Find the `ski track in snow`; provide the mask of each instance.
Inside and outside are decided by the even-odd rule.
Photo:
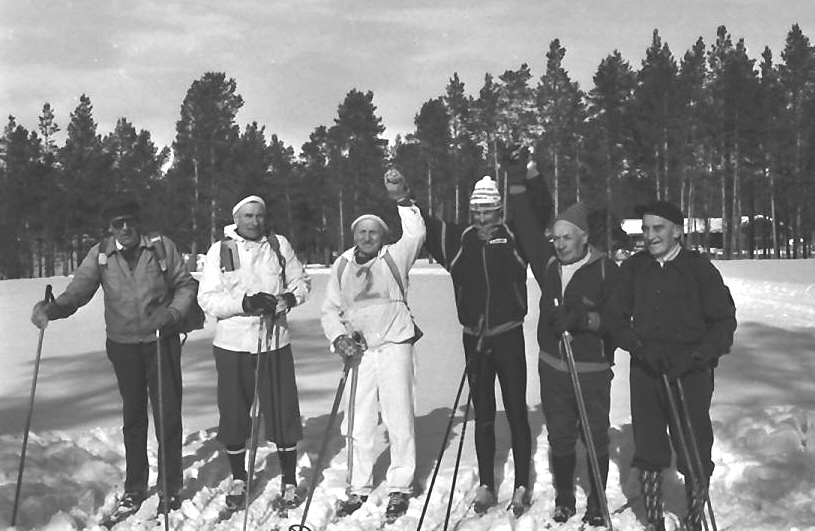
[[[815,442],[815,412],[792,403],[759,408],[737,404],[714,406],[714,474],[711,481],[711,494],[720,531],[815,530],[815,460],[811,454]],[[31,434],[28,445],[23,494],[16,530],[35,528],[48,531],[101,530],[100,522],[115,504],[123,476],[124,458],[119,428],[96,428],[84,431],[53,431]],[[513,462],[510,454],[503,464],[503,480],[497,488],[498,504],[480,518],[469,508],[478,484],[474,451],[464,455],[453,494],[449,529],[463,531],[556,529],[566,531],[582,529],[581,517],[585,508],[586,466],[580,450],[577,474],[577,515],[563,525],[550,520],[555,498],[548,466],[548,448],[545,425],[534,440],[532,506],[526,514],[516,520],[505,510],[512,494]],[[776,327],[815,328],[815,275],[812,261],[718,263],[737,303],[740,322],[755,321]],[[230,485],[227,463],[212,430],[187,432],[183,450],[185,468],[182,508],[170,515],[170,528],[179,531],[233,531],[243,528],[244,511],[238,511],[225,521],[215,522],[225,505],[224,497]],[[335,502],[344,497],[346,473],[345,450],[339,450],[323,472],[309,510],[307,524],[312,531],[406,531],[416,529],[426,497],[425,491],[412,498],[407,514],[392,524],[383,525],[387,491],[381,483],[360,510],[345,519],[333,521]],[[627,464],[633,451],[629,423],[612,427],[612,455],[607,492],[614,528],[623,531],[644,530],[638,482]],[[285,530],[301,521],[303,505],[282,519],[272,508],[281,486],[274,448],[263,444],[257,452],[258,493],[249,510],[248,529]],[[447,446],[422,527],[426,531],[443,530],[460,422]],[[0,435],[0,527],[9,525],[19,458],[20,434]],[[676,530],[684,510],[684,493],[677,473],[667,469],[664,483],[667,529]],[[154,518],[158,498],[154,493],[135,516],[113,528],[117,530],[162,530],[164,521]],[[302,452],[299,464],[301,488],[307,488],[316,454]],[[150,463],[155,467],[156,449],[152,436],[148,446]],[[435,456],[439,446],[419,450]],[[30,289],[34,300],[43,282]],[[466,445],[472,446],[469,428]],[[430,474],[420,480],[429,485]],[[499,422],[496,431],[507,429]]]

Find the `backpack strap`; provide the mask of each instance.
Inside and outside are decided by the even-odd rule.
[[[406,290],[394,259],[390,254],[388,250],[386,250],[383,257],[391,272],[399,288],[404,301],[407,305]]]
[[[240,268],[240,260],[236,241],[230,238],[226,238],[220,242],[220,267],[223,272],[230,272]],[[276,256],[281,270],[280,274],[283,288],[287,286],[286,273],[286,261],[281,251],[280,245],[279,241],[274,233],[270,233],[267,238],[269,244]]]
[[[153,250],[159,263],[162,272],[165,276],[168,271],[166,247],[164,243],[163,238],[160,234],[152,234],[148,236],[149,240],[153,245]]]
[[[383,258],[392,274],[399,288],[405,303],[407,304],[406,295],[406,290],[394,259],[386,249]],[[341,288],[341,280],[349,261],[346,257],[341,255],[338,260],[337,271],[337,278],[338,284]]]
[[[222,271],[229,272],[236,270],[240,267],[240,261],[237,246],[237,241],[228,238],[220,242],[220,266]]]

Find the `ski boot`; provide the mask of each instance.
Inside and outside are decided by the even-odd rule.
[[[409,505],[409,499],[410,495],[408,493],[398,492],[390,492],[388,504],[385,513],[386,521],[391,523],[406,513]]]
[[[246,496],[247,496],[246,481],[244,480],[238,479],[232,481],[230,489],[226,495],[225,502],[227,509],[234,511],[241,509],[245,506]]]
[[[513,514],[516,518],[521,516],[527,511],[531,504],[531,496],[526,486],[518,486],[515,490],[511,501],[507,510],[511,510]]]
[[[495,505],[497,501],[493,489],[486,485],[483,484],[478,486],[475,493],[475,498],[473,502],[473,509],[477,514],[482,515],[488,511],[491,507]]]
[[[339,502],[337,506],[336,515],[339,519],[350,515],[358,510],[368,500],[368,495],[350,494],[347,500]]]

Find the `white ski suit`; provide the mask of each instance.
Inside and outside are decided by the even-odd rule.
[[[372,470],[375,458],[377,420],[379,412],[389,435],[391,462],[385,478],[389,491],[410,493],[415,469],[414,413],[414,352],[411,340],[415,334],[414,323],[400,287],[384,257],[388,252],[394,260],[403,285],[407,289],[409,272],[425,239],[425,226],[418,208],[414,206],[398,206],[403,235],[396,243],[383,246],[376,257],[363,264],[356,264],[352,247],[333,263],[322,311],[321,321],[325,335],[331,343],[340,335],[361,332],[369,345],[359,365],[355,405],[353,466],[350,489],[351,494],[367,495],[373,488]]]

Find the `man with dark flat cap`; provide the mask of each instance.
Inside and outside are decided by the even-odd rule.
[[[149,468],[147,451],[148,415],[147,409],[148,395],[152,405],[155,427],[159,426],[159,414],[164,416],[164,434],[157,433],[158,442],[166,457],[166,466],[160,466],[156,484],[159,491],[159,513],[180,508],[179,492],[182,486],[182,433],[181,410],[182,386],[180,361],[181,343],[178,330],[174,328],[187,313],[196,297],[197,285],[187,270],[180,252],[168,237],[143,235],[141,229],[139,204],[133,196],[122,193],[110,199],[101,210],[102,222],[110,235],[91,248],[64,292],[52,302],[38,302],[33,309],[31,320],[39,328],[44,329],[50,320],[66,318],[90,301],[101,285],[104,293],[107,355],[113,366],[122,400],[123,431],[126,459],[126,476],[123,493],[111,518],[118,521],[136,512],[147,495]],[[163,411],[159,412],[156,331],[160,333],[162,363]],[[162,492],[161,469],[166,469],[167,492]]]
[[[678,443],[663,375],[671,382],[679,379],[687,397],[688,415],[693,428],[703,470],[702,484],[707,485],[714,466],[711,457],[713,434],[709,412],[714,384],[713,371],[721,355],[730,351],[736,326],[735,305],[719,272],[706,257],[695,251],[684,248],[681,242],[685,217],[675,205],[662,200],[635,209],[641,219],[646,248],[621,264],[618,285],[612,296],[609,312],[615,344],[631,353],[630,378],[630,398],[635,448],[632,466],[638,469],[649,529],[664,530],[661,492],[661,471],[671,465],[671,446],[678,450],[677,468],[685,477],[688,508],[685,524],[687,529],[695,531],[702,529],[704,494],[689,478],[689,465]]]

